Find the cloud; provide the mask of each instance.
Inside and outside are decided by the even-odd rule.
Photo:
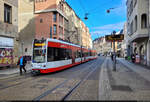
[[[125,22],[122,22],[114,24],[103,25],[105,26],[95,27],[91,28],[91,32],[90,32],[92,36],[92,39],[96,39],[95,38],[107,35],[110,35],[114,29],[116,32],[117,32],[121,30],[122,28],[123,30],[123,26]]]
[[[90,33],[93,35],[98,34],[99,35],[110,34],[111,32],[112,31],[104,30],[102,31],[94,31]]]

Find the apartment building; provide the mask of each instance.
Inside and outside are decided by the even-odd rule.
[[[67,23],[68,26],[67,33],[64,34],[65,38],[65,40],[66,40],[72,43],[76,44],[81,45],[81,38],[80,40],[81,36],[81,31],[80,26],[81,28],[80,21],[81,21],[79,17],[77,16],[75,12],[66,1],[64,4],[64,12],[68,19],[68,25]]]
[[[102,37],[95,39],[93,42],[93,47],[97,52],[98,53],[105,54],[106,55],[110,53],[111,52],[112,52],[111,42],[107,42],[105,38],[106,37]]]
[[[127,33],[127,23],[125,21],[123,28],[124,40],[122,41],[121,48],[121,56],[123,57],[127,57],[128,55],[128,54],[127,51],[128,53],[127,49],[127,45],[129,45],[128,42],[129,37]]]
[[[148,23],[149,19],[148,20],[149,16],[149,0],[127,0],[126,4],[127,6],[127,34],[129,35],[129,39],[128,52],[130,55],[133,54],[138,54],[140,57],[140,63],[145,65],[149,65],[150,61],[150,54],[149,56],[150,50],[150,44],[148,43],[149,33],[149,21]]]
[[[80,45],[81,45],[88,48],[92,48],[92,42],[91,35],[90,35],[88,27],[86,27],[86,26],[83,22],[78,16],[75,12],[69,5],[66,1],[64,7],[64,12],[68,19],[68,23],[69,27],[67,28],[69,29],[67,34],[66,32],[65,35],[66,40],[68,40],[73,43]]]
[[[15,63],[16,62],[16,58],[18,55],[18,0],[0,0],[0,67],[5,66],[9,66]]]
[[[64,1],[62,0],[35,0],[35,26],[36,24],[35,30],[36,30],[35,34],[35,38],[40,39],[43,37],[44,38],[50,38],[64,40],[64,30],[65,28],[64,23],[66,19],[66,23],[68,19],[64,13]]]

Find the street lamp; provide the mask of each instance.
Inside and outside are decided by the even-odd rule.
[[[111,12],[109,11],[116,8],[109,8],[109,10],[108,8],[106,12],[109,13]]]
[[[116,71],[116,56],[115,45],[115,41],[113,41],[113,71]],[[106,12],[109,13],[111,12],[109,11],[116,8],[109,8],[109,10],[108,8]],[[112,35],[115,35],[116,33],[116,31],[114,31],[113,30]]]
[[[86,13],[85,14],[85,15],[84,19],[87,20],[89,18],[87,16],[90,14]]]
[[[113,63],[114,61],[113,67],[113,71],[116,71],[116,56],[115,45],[115,41],[113,41]],[[116,33],[116,31],[114,31],[113,30],[112,35],[115,35]]]

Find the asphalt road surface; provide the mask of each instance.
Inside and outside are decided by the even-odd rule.
[[[101,56],[95,60],[90,61],[73,67],[69,68],[65,70],[53,73],[37,75],[38,76],[32,76],[31,73],[27,73],[21,76],[17,76],[3,79],[0,79],[0,100],[31,100],[35,101],[44,100],[98,100],[99,89],[99,78],[100,74],[101,66],[105,59],[105,58]]]

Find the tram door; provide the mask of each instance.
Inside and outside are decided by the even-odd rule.
[[[72,55],[72,64],[76,63],[75,62],[75,51]]]

